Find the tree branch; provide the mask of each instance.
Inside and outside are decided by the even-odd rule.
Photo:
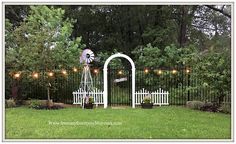
[[[215,6],[208,5],[204,5],[207,7],[215,11],[217,11],[229,18],[231,18],[231,15],[227,13],[224,11],[222,10],[224,9],[220,9],[213,7]]]
[[[215,30],[215,29],[207,27],[195,25],[193,24],[190,26],[192,26],[198,29],[211,30]]]

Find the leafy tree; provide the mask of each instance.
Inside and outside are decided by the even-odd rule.
[[[29,13],[30,7],[29,5],[5,5],[5,17],[7,20],[8,18],[11,24],[12,22],[13,27],[19,26],[22,21],[27,17]]]
[[[224,36],[224,40],[227,36],[229,40],[230,39],[231,31],[231,19],[219,13],[218,12],[208,8],[205,6],[198,6],[197,10],[195,11],[194,16],[192,21],[191,26],[189,30],[189,38],[190,43],[195,45],[199,49],[202,51],[209,49],[213,43],[210,42],[212,42],[212,38],[216,39],[218,35],[219,36]],[[230,11],[230,6],[226,6],[222,8],[225,9],[226,9]],[[222,40],[220,39],[216,40],[221,43]]]
[[[12,33],[14,29],[13,30],[13,25],[14,24],[10,23],[9,19],[6,19],[5,22],[5,46],[6,50],[7,50],[14,47],[15,46],[14,43],[13,38],[14,40],[13,34]]]
[[[42,11],[38,7],[20,6],[6,6],[6,23],[6,64],[21,69],[26,69],[26,63],[28,71],[38,70],[42,68],[46,69],[63,68],[66,66],[73,66],[78,63],[79,49],[85,47],[80,43],[85,43],[87,47],[93,50],[100,59],[100,63],[92,63],[95,65],[102,66],[107,58],[112,54],[117,52],[121,52],[128,55],[134,60],[137,67],[173,67],[178,65],[192,67],[194,72],[192,75],[198,76],[202,83],[213,84],[216,86],[223,85],[226,87],[230,83],[229,79],[230,65],[231,19],[230,13],[231,9],[230,5],[211,6],[199,5],[185,5],[181,6],[175,5],[144,5],[136,6],[114,5],[90,5],[86,6],[76,5],[68,5],[64,6],[56,6],[49,8],[41,5]],[[127,68],[129,64],[126,59],[116,59],[109,65],[116,67],[122,65]],[[227,74],[220,74],[223,80],[214,81],[214,78],[208,75],[216,75],[217,71],[225,69]],[[211,86],[214,92],[219,92],[219,88]],[[150,78],[150,84],[156,83],[154,79]],[[224,64],[212,67],[207,64],[215,65],[222,63]],[[81,35],[83,38],[76,38]],[[226,88],[228,93],[231,90]],[[211,71],[204,68],[213,69]],[[220,62],[216,58],[222,60]],[[199,84],[198,88],[202,87]]]
[[[32,75],[32,72],[38,73],[41,72],[39,76],[40,84],[47,89],[48,93],[48,100],[50,100],[50,90],[56,83],[52,77],[46,73],[41,73],[43,68],[46,72],[50,72],[55,69],[63,69],[69,67],[78,66],[79,61],[79,57],[81,50],[85,46],[81,42],[81,37],[72,40],[70,38],[73,28],[72,22],[76,22],[69,19],[63,20],[65,11],[60,8],[57,9],[53,7],[41,6],[30,6],[30,14],[13,32],[14,37],[13,41],[16,42],[16,47],[7,49],[6,54],[6,64],[7,64],[15,68],[15,70],[21,70],[28,75]],[[32,79],[32,76],[27,77]]]
[[[195,78],[199,79],[201,82],[199,86],[197,87],[207,87],[207,88],[212,90],[212,94],[217,95],[218,101],[220,103],[222,102],[224,97],[230,95],[231,87],[231,58],[229,46],[228,48],[227,45],[222,46],[222,44],[216,43],[214,44],[216,45],[212,45],[210,49],[200,54],[198,61],[194,66],[193,68],[195,72],[191,75]],[[217,46],[221,46],[220,48]],[[211,40],[214,41],[214,40],[215,39]]]
[[[162,65],[164,61],[165,60],[161,59],[162,54],[160,49],[158,47],[154,47],[150,44],[147,44],[145,47],[141,46],[137,48],[133,51],[133,54],[137,56],[135,59],[136,63],[138,66],[153,67],[157,67]]]
[[[136,63],[140,66],[151,67],[157,68],[158,67],[165,67],[184,66],[182,65],[188,66],[194,64],[197,60],[198,56],[198,52],[195,47],[190,45],[191,46],[180,48],[176,47],[174,44],[165,47],[164,50],[161,50],[161,49],[157,47],[154,47],[150,44],[148,44],[144,47],[140,46],[133,51],[133,54],[137,56],[135,59]]]

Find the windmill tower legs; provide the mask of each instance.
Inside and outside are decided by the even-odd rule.
[[[94,86],[93,88],[93,82],[92,77],[90,71],[90,69],[88,65],[85,65],[83,69],[81,80],[80,84],[80,88],[82,88],[84,92],[83,97],[83,101],[82,106],[84,109],[84,103],[88,101],[84,101],[87,100],[88,100],[89,92],[93,90]]]

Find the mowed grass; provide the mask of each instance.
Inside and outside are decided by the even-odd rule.
[[[5,118],[5,139],[28,139],[26,138],[34,139],[50,139],[54,138],[71,139],[180,139],[230,139],[231,135],[231,116],[229,115],[218,113],[203,112],[189,109],[183,107],[165,106],[151,109],[144,109],[138,108],[134,109],[130,108],[120,109],[110,109],[112,108],[105,109],[101,108],[90,110],[84,110],[80,108],[68,108],[60,110],[40,110],[30,109],[26,107],[10,108],[6,109]]]

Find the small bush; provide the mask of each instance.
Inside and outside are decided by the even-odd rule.
[[[16,105],[15,101],[13,100],[15,99],[8,99],[7,101],[6,99],[5,107],[8,108],[15,107]]]
[[[94,98],[93,97],[89,97],[89,103],[94,103]]]
[[[56,106],[63,107],[64,109],[65,105],[64,103],[54,103],[53,106]]]
[[[23,100],[22,105],[30,106],[29,105],[31,104],[31,100]]]
[[[200,110],[205,111],[213,112],[217,112],[219,107],[218,107],[216,103],[207,102],[205,103],[204,104],[200,109]]]
[[[85,102],[86,104],[90,103],[90,104],[94,103],[94,98],[91,96],[85,98]]]
[[[217,112],[219,107],[218,106],[216,103],[206,102],[205,103],[200,101],[188,101],[186,104],[187,107],[192,109],[204,111],[215,112]]]
[[[39,100],[31,100],[30,103],[29,107],[32,108],[38,107],[42,105],[41,104]]]
[[[223,104],[219,109],[220,112],[230,114],[231,112],[231,105],[229,104]]]
[[[198,101],[187,101],[186,106],[189,108],[197,110],[200,110],[201,108],[204,104],[204,102]]]
[[[39,106],[34,107],[34,109],[41,110],[55,110],[62,109],[65,107],[58,105],[54,105],[51,107],[41,105]]]

